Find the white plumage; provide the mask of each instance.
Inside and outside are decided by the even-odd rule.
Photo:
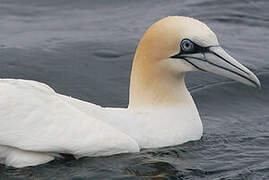
[[[260,86],[259,81],[255,75],[231,57],[219,46],[216,36],[206,25],[195,19],[184,17],[167,17],[154,24],[146,31],[137,48],[133,63],[131,76],[129,107],[125,109],[121,108],[105,108],[86,102],[56,93],[53,89],[46,85],[35,81],[14,79],[0,79],[0,163],[16,167],[32,166],[48,162],[64,153],[72,154],[76,157],[89,156],[103,156],[121,153],[137,152],[142,148],[153,148],[176,145],[192,140],[197,140],[201,138],[203,130],[202,123],[194,102],[185,85],[184,78],[184,72],[201,70],[213,72],[239,81],[249,85]]]

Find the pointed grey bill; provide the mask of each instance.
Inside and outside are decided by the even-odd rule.
[[[218,46],[208,47],[208,51],[200,53],[190,54],[185,54],[180,56],[180,58],[184,59],[195,67],[200,70],[211,72],[219,75],[224,76],[229,78],[240,82],[251,86],[261,88],[261,86],[260,82],[256,76],[248,69],[237,61],[227,53],[220,47]]]

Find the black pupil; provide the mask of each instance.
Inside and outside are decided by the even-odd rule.
[[[185,45],[186,48],[189,48],[190,44],[186,42]]]

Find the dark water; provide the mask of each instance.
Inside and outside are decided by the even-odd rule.
[[[201,140],[167,148],[144,150],[140,153],[97,158],[84,158],[77,160],[69,160],[55,161],[41,166],[18,169],[11,168],[0,165],[0,179],[229,179],[233,180],[244,179],[269,179],[269,5],[269,0],[214,0],[189,0],[182,1],[170,0],[164,1],[158,0],[136,1],[112,0],[73,1],[69,0],[25,1],[0,0],[0,77],[31,79],[47,83],[54,88],[57,92],[106,106],[127,107],[129,79],[132,58],[138,41],[147,27],[160,18],[170,15],[181,15],[194,17],[203,21],[211,27],[217,34],[221,43],[227,51],[257,74],[264,89],[258,90],[218,76],[206,73],[190,73],[187,77],[187,83],[199,109],[204,126],[204,134]]]

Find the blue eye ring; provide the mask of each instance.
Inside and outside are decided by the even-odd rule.
[[[194,43],[188,39],[183,39],[181,42],[180,46],[183,51],[188,52],[193,51],[194,47]]]

